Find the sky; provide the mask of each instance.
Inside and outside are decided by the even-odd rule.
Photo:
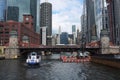
[[[61,26],[61,32],[65,32],[72,33],[72,25],[76,25],[76,28],[81,30],[81,25],[80,27],[81,23],[80,18],[82,14],[83,5],[81,4],[83,4],[83,0],[46,0],[51,3],[52,3],[52,30],[53,34],[59,33],[58,32],[59,26]],[[45,2],[45,0],[41,0],[41,3]]]

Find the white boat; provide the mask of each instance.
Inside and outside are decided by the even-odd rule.
[[[26,63],[29,65],[39,65],[41,61],[41,56],[39,55],[35,52],[31,52],[29,56],[28,54],[28,58],[26,59]]]
[[[86,52],[81,53],[83,52],[78,52],[78,56],[76,57],[81,58],[89,57],[90,53],[91,52],[84,51]]]

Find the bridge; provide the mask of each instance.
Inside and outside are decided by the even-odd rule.
[[[21,54],[33,52],[34,51],[39,53],[43,51],[43,52],[47,53],[45,52],[76,52],[81,51],[85,50],[83,51],[88,51],[92,54],[99,53],[100,49],[99,47],[89,47],[85,48],[81,47],[78,45],[63,45],[65,46],[61,45],[58,45],[54,46],[46,46],[32,47],[25,47],[27,48],[23,47],[20,47],[19,49]]]
[[[107,52],[103,54],[114,53],[112,54],[116,53],[120,53],[120,48],[118,47],[111,47],[101,48],[98,46],[94,46],[90,47],[92,46],[87,46],[83,47],[79,45],[57,45],[55,46],[41,46],[37,47],[33,46],[29,47],[31,46],[21,47],[9,47],[4,49],[5,51],[5,57],[8,58],[14,58],[15,56],[26,55],[29,53],[35,51],[33,52],[44,53],[45,54],[49,52],[53,53],[56,52],[58,53],[63,52],[73,52],[86,51],[90,52],[91,55],[96,54],[101,54],[102,52],[101,51]]]
[[[51,46],[47,46],[36,44],[31,43],[27,42],[18,42],[18,41],[17,37],[10,37],[10,41],[8,42],[10,42],[8,46],[5,50],[5,57],[8,58],[15,58],[17,56],[22,55],[26,55],[26,53],[29,53],[34,51],[35,52],[42,53],[46,54],[44,53],[51,52],[59,52],[57,53],[62,52],[74,52],[83,51],[87,51],[91,53],[92,54],[102,54],[115,53],[119,53],[120,50],[118,45],[118,47],[114,47],[113,45],[113,49],[109,44],[109,40],[107,38],[109,37],[103,36],[104,37],[100,40],[104,40],[102,41],[92,41],[91,43],[82,45],[83,46],[77,45],[69,45],[71,44],[67,45],[59,45]],[[106,42],[103,41],[105,40]]]
[[[61,45],[47,46],[36,44],[22,41],[20,42],[19,43],[17,37],[13,38],[15,37],[10,37],[10,41],[9,42],[11,43],[6,44],[6,49],[4,50],[5,52],[5,57],[8,58],[16,58],[16,56],[25,55],[29,53],[34,51],[35,52],[42,53],[46,54],[46,53],[50,52],[54,53],[52,52],[59,52],[57,53],[62,52],[73,52],[84,51],[88,51],[92,54],[99,53],[100,49],[98,45],[97,47],[95,42],[95,46],[90,47],[89,44],[87,47],[85,44],[83,48],[83,46],[70,44],[66,45]]]

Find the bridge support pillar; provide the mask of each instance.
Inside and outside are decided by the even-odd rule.
[[[109,42],[110,40],[108,36],[108,32],[106,30],[102,30],[101,33],[101,53],[104,54],[109,54]]]
[[[18,42],[18,38],[17,31],[15,30],[13,30],[10,32],[9,45],[5,50],[5,57],[6,59],[10,59],[17,58],[19,55],[19,51]]]
[[[5,58],[8,59],[14,59],[19,57],[17,56],[21,55],[19,53],[19,49],[17,48],[6,48],[5,51]]]

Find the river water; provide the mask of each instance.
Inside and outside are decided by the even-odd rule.
[[[23,60],[0,60],[0,80],[120,80],[120,70],[118,69],[106,66],[104,66],[102,65],[89,62],[79,63],[64,63],[59,60],[42,60],[41,65],[39,66],[31,66],[33,67],[28,66],[25,64],[25,60],[21,59]]]

